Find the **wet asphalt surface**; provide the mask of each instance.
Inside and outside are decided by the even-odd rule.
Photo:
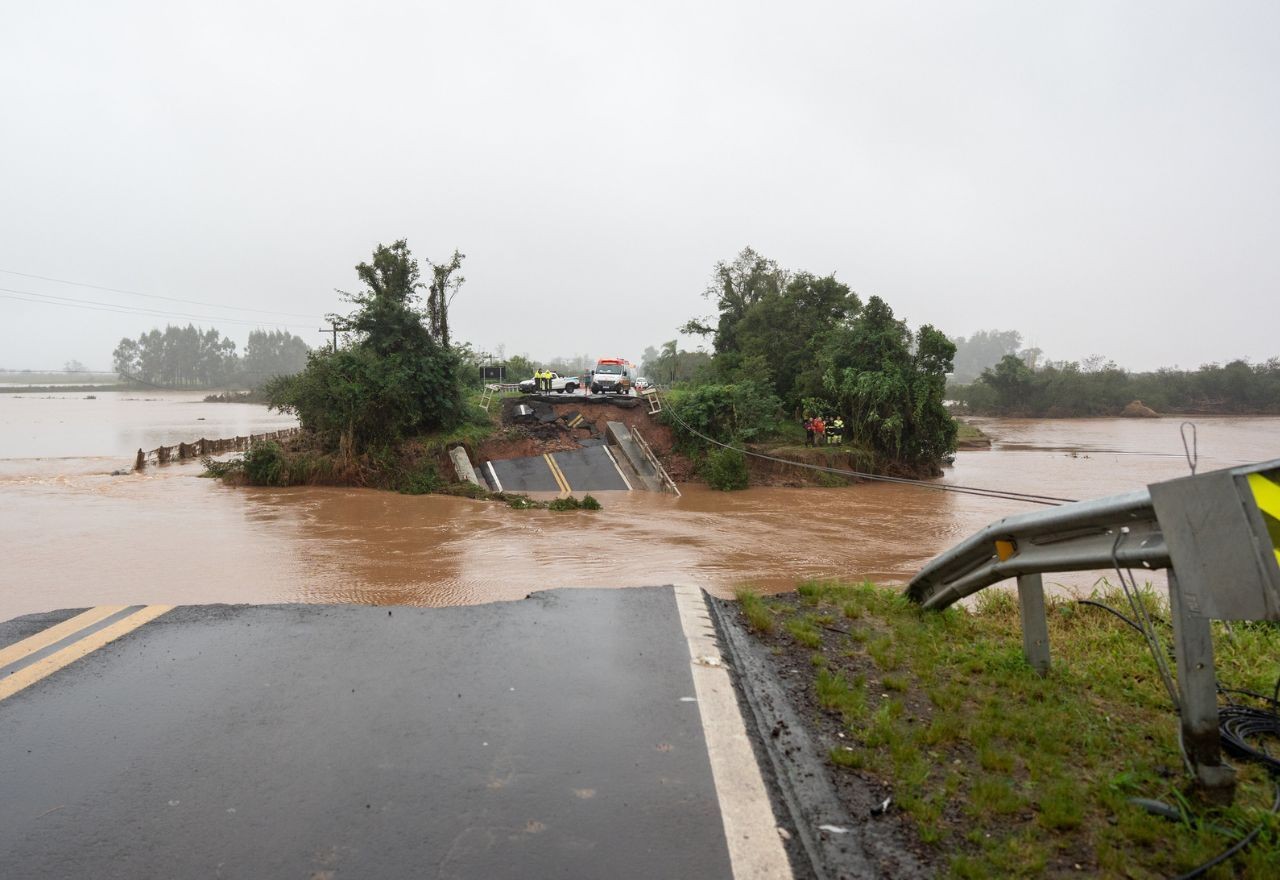
[[[625,491],[629,488],[603,446],[591,446],[583,449],[550,453],[572,492],[611,491]],[[483,467],[491,465],[505,492],[557,492],[559,487],[544,457],[538,456],[492,461]]]
[[[302,878],[728,877],[729,861],[691,677],[688,650],[669,588],[543,592],[521,602],[441,609],[346,606],[215,606],[178,608],[0,703],[0,878],[279,877]],[[0,624],[0,648],[71,614],[66,612]]]

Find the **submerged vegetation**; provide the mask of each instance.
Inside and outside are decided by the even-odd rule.
[[[856,773],[886,788],[921,842],[957,877],[1092,875],[1123,877],[1167,876],[1191,869],[1221,852],[1260,824],[1264,827],[1254,844],[1210,876],[1271,877],[1280,875],[1280,818],[1270,813],[1274,783],[1259,766],[1241,761],[1236,806],[1210,809],[1190,796],[1178,744],[1178,722],[1144,641],[1118,619],[1098,609],[1060,598],[1049,603],[1053,665],[1047,677],[1037,675],[1023,659],[1017,602],[1009,593],[986,591],[972,614],[956,607],[942,613],[922,611],[898,593],[866,583],[805,582],[792,595],[763,598],[747,590],[738,594],[746,624],[792,670],[805,670],[796,701],[809,706],[828,745],[832,773]],[[1225,685],[1270,694],[1280,650],[1280,629],[1272,624],[1238,625],[1231,634],[1215,623],[1218,676]],[[1153,799],[1169,804],[1176,821],[1150,814],[1131,799]],[[1124,599],[1105,585],[1093,598],[1113,606]],[[1148,590],[1143,601],[1160,611],[1161,599]]]

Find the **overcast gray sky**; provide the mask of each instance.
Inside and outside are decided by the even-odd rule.
[[[333,288],[355,286],[353,267],[379,243],[405,237],[418,257],[445,261],[456,246],[466,254],[466,284],[452,307],[454,334],[489,352],[638,357],[709,306],[701,297],[713,265],[749,244],[786,267],[835,274],[864,296],[878,293],[913,324],[932,323],[952,335],[1009,327],[1058,360],[1103,353],[1132,368],[1276,356],[1280,246],[1280,5],[1274,2],[730,3],[5,3],[0,22],[0,269],[224,305],[216,310],[0,273],[0,367],[48,368],[72,357],[105,369],[118,338],[184,318],[32,303],[13,290],[201,316],[242,344],[253,321],[286,323],[314,345],[321,315],[339,306]]]

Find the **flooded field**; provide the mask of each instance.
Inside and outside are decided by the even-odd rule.
[[[519,598],[534,590],[568,586],[621,586],[689,582],[725,595],[744,582],[775,592],[808,577],[864,578],[901,583],[930,557],[998,516],[1034,509],[1029,505],[890,484],[869,484],[839,489],[756,489],[727,494],[687,485],[683,499],[643,493],[601,493],[602,512],[515,511],[495,504],[458,499],[327,488],[232,489],[199,477],[199,463],[174,464],[120,477],[110,471],[129,467],[137,448],[276,430],[293,420],[248,404],[203,404],[196,395],[110,395],[0,396],[0,619],[35,611],[97,604],[243,602],[338,602],[445,605]],[[1151,420],[978,421],[997,441],[991,451],[962,452],[942,482],[1079,498],[1119,492],[1188,472],[1176,419]],[[1200,469],[1280,456],[1280,419],[1276,418],[1199,418]],[[1087,591],[1096,575],[1052,577],[1068,589]]]

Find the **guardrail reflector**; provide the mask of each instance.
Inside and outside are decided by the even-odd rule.
[[[1272,471],[1265,473],[1252,473],[1247,475],[1247,481],[1263,519],[1278,564],[1280,564],[1280,482],[1280,472]]]
[[[1002,540],[997,540],[995,543],[996,554],[1000,561],[1006,561],[1014,556],[1017,551],[1016,543],[1012,541]]]

